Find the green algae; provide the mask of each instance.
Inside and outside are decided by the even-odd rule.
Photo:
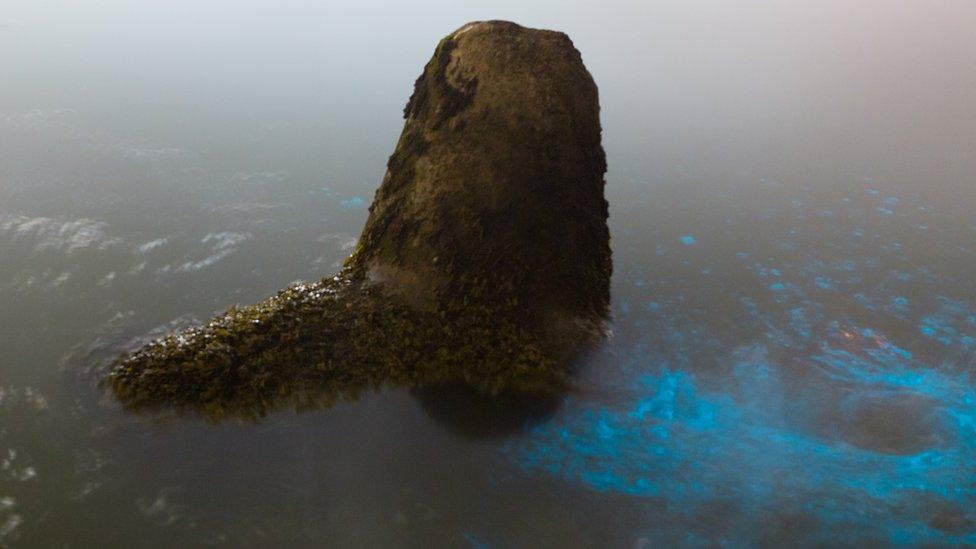
[[[527,328],[517,307],[467,300],[436,310],[418,310],[390,298],[358,271],[348,267],[335,276],[315,283],[295,285],[260,303],[230,309],[201,326],[171,334],[119,359],[108,377],[108,383],[123,406],[130,411],[152,410],[170,406],[195,412],[213,421],[230,418],[256,419],[279,408],[307,409],[328,407],[337,400],[356,398],[365,391],[388,385],[422,387],[459,382],[488,394],[527,393],[551,394],[567,387],[566,371],[545,350],[542,335]]]

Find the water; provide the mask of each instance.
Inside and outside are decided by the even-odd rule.
[[[405,14],[365,4],[341,14],[295,5],[291,11],[246,2],[235,12],[178,3],[170,8],[46,8],[16,1],[0,33],[0,357],[0,546],[322,545],[597,546],[976,543],[976,190],[976,60],[974,7],[964,2],[827,3],[629,6],[457,6],[430,2],[423,22],[404,26]],[[235,303],[252,303],[291,283],[329,275],[352,248],[400,127],[399,112],[436,39],[469,19],[502,17],[570,32],[601,89],[614,257],[613,340],[580,364],[577,388],[557,402],[538,403],[522,414],[465,397],[391,389],[321,411],[275,413],[259,422],[209,424],[191,416],[123,414],[97,384],[106,360],[133,338],[200,320]]]

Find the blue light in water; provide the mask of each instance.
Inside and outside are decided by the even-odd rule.
[[[857,263],[853,260],[844,260],[835,264],[834,269],[840,271],[855,271],[857,267]]]
[[[340,207],[343,209],[357,209],[365,206],[365,200],[358,196],[354,196],[349,198],[343,199],[340,202]]]
[[[959,345],[970,351],[976,350],[976,337],[968,332],[969,328],[965,326],[973,316],[964,303],[946,298],[939,297],[940,306],[939,310],[922,318],[919,324],[919,330],[923,335],[936,341],[947,347]]]
[[[696,243],[696,239],[694,236],[690,235],[685,235],[680,238],[681,243],[686,246],[690,246],[695,244]]]
[[[469,532],[464,532],[463,536],[470,546],[475,549],[488,549],[492,546],[488,542],[473,534]]]
[[[903,315],[907,313],[909,309],[909,304],[910,302],[908,298],[901,296],[897,296],[891,300],[890,308],[893,313],[899,315]]]
[[[512,446],[510,456],[526,471],[541,471],[586,485],[596,490],[665,499],[688,516],[707,511],[709,503],[734,497],[740,506],[759,514],[773,513],[784,503],[802,501],[805,510],[820,526],[818,535],[828,535],[833,542],[873,536],[914,544],[976,541],[976,532],[953,534],[937,530],[924,522],[905,522],[905,515],[932,513],[932,501],[964,510],[976,503],[976,490],[968,480],[972,454],[976,449],[976,393],[968,384],[944,371],[919,368],[911,353],[887,342],[878,330],[860,329],[865,349],[849,351],[822,343],[822,353],[811,357],[812,371],[820,376],[809,379],[804,393],[786,392],[781,367],[762,344],[738,348],[732,355],[732,376],[726,379],[724,390],[706,389],[697,375],[667,367],[632,378],[620,389],[632,393],[634,397],[611,407],[569,403],[572,409],[551,424],[536,426],[523,445]],[[958,443],[905,454],[884,453],[812,432],[783,418],[803,418],[809,404],[823,398],[823,383],[843,383],[848,397],[831,406],[840,410],[853,394],[872,402],[889,393],[893,402],[911,395],[925,396],[947,408],[934,426]],[[748,540],[757,534],[745,522],[736,539]],[[837,505],[838,500],[869,503],[856,509]],[[790,315],[802,316],[796,308]]]
[[[718,283],[730,280],[730,270],[748,269],[759,283],[757,295],[740,285],[718,312],[712,297],[680,292],[665,270],[655,274],[655,299],[631,310],[647,328],[630,344],[616,343],[612,351],[614,368],[603,371],[595,382],[597,399],[573,395],[552,419],[505,443],[508,457],[526,474],[548,476],[599,491],[646,497],[649,524],[646,538],[663,547],[697,539],[702,544],[717,543],[698,518],[711,518],[717,505],[730,504],[729,528],[721,533],[721,541],[743,546],[763,544],[762,517],[780,517],[785,508],[810,526],[797,533],[801,545],[854,545],[866,542],[914,545],[976,544],[976,486],[971,482],[976,453],[976,387],[968,370],[968,359],[976,350],[976,311],[971,304],[936,295],[954,288],[934,267],[906,266],[906,250],[882,233],[871,232],[871,255],[864,255],[863,210],[837,210],[828,225],[833,238],[822,247],[790,237],[761,243],[776,252],[761,248],[738,251],[736,264],[714,262],[712,277]],[[934,355],[931,347],[905,348],[888,333],[900,334],[910,311],[920,333],[944,345],[944,353]],[[908,208],[890,221],[905,219],[909,230],[919,222]],[[790,277],[750,259],[751,255],[781,267]],[[714,318],[735,315],[735,330]],[[878,199],[884,208],[899,202]],[[798,199],[783,206],[805,207]],[[876,427],[879,417],[891,425]]]
[[[834,284],[828,279],[822,276],[817,276],[815,279],[815,284],[820,288],[824,290],[831,290],[835,289]]]

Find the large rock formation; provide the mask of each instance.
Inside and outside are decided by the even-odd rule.
[[[367,267],[372,276],[411,299],[428,304],[479,291],[492,300],[514,298],[535,311],[590,317],[603,311],[608,298],[608,277],[611,263],[602,178],[607,165],[601,145],[597,89],[568,36],[557,32],[527,29],[508,22],[470,23],[442,40],[417,83],[404,112],[407,121],[367,220],[356,262]]]
[[[608,302],[611,265],[604,184],[605,157],[601,146],[597,89],[568,36],[558,32],[523,28],[510,22],[492,21],[467,24],[442,40],[418,80],[404,112],[406,122],[356,250],[339,274],[314,284],[293,287],[258,305],[231,310],[203,326],[171,335],[121,359],[109,378],[116,395],[131,409],[169,404],[201,410],[214,419],[229,412],[251,416],[283,404],[315,405],[389,381],[417,385],[460,381],[486,392],[551,390],[564,385],[565,364],[583,343],[598,337]]]

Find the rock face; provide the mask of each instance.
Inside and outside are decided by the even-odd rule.
[[[205,325],[168,336],[120,359],[107,381],[127,409],[167,406],[190,408],[216,420],[227,415],[254,417],[281,406],[316,407],[389,382],[421,387],[459,382],[488,393],[519,391],[550,392],[566,385],[566,364],[584,343],[598,339],[608,306],[611,262],[603,177],[606,165],[601,145],[597,88],[566,34],[526,28],[508,22],[492,21],[467,24],[442,40],[418,80],[404,112],[406,122],[357,247],[339,274],[316,283],[292,287],[257,305],[231,309]]]
[[[534,311],[589,317],[602,314],[608,300],[611,263],[603,175],[607,167],[601,143],[597,89],[570,39],[563,33],[525,28],[509,22],[493,21],[467,24],[442,40],[420,78],[404,111],[406,124],[369,213],[356,262],[366,267],[371,276],[416,302],[429,305],[476,293],[490,299],[514,298]]]

